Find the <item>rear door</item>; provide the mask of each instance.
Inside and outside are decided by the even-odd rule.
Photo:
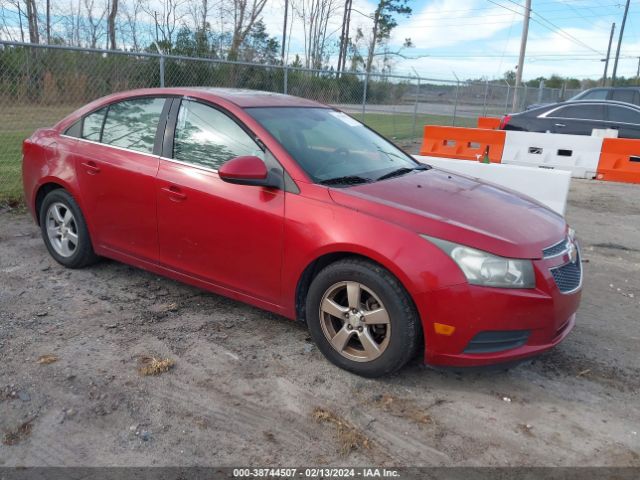
[[[551,111],[543,116],[550,122],[550,131],[554,133],[559,133],[579,135],[591,135],[593,130],[605,128],[606,123],[605,116],[605,108],[604,103],[589,103],[587,104],[575,104],[563,106]]]
[[[230,184],[220,179],[216,170],[224,163],[237,156],[252,155],[262,157],[269,169],[283,169],[268,151],[264,151],[247,131],[226,111],[195,100],[175,100],[167,127],[165,144],[156,183],[160,260],[161,264],[172,269],[237,292],[275,304],[280,302],[280,278],[283,242],[285,191],[273,188]]]
[[[618,88],[613,90],[612,94],[610,99],[616,101],[628,103],[636,105],[640,105],[640,94],[637,90],[629,88]]]
[[[156,218],[155,178],[159,165],[159,130],[164,131],[164,124],[159,128],[167,98],[155,97],[144,97],[131,99],[111,104],[85,117],[80,128],[80,138],[76,145],[75,163],[84,209],[91,218],[94,240],[100,247],[148,261],[158,262],[158,244]]]
[[[640,138],[640,111],[636,108],[619,105],[607,105],[607,113],[608,127],[614,129],[618,130],[618,137],[623,138]]]

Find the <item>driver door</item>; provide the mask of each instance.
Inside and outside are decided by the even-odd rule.
[[[603,103],[594,104],[572,105],[561,107],[548,115],[548,119],[553,121],[551,131],[554,133],[558,133],[578,135],[591,135],[593,130],[606,128],[605,113],[605,107]]]
[[[216,170],[225,162],[238,156],[254,155],[267,160],[270,154],[262,150],[242,126],[223,110],[197,101],[184,99],[175,101],[167,131],[176,130],[161,159],[156,185],[158,216],[159,254],[161,264],[174,270],[225,288],[275,304],[280,304],[280,278],[282,255],[285,192],[279,189],[229,184],[220,179]]]

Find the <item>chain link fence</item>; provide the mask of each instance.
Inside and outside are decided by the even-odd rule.
[[[243,88],[286,93],[332,105],[352,115],[411,150],[416,150],[422,135],[422,125],[429,124],[475,126],[478,116],[498,116],[513,111],[519,111],[534,103],[548,103],[572,96],[574,91],[562,92],[558,89],[521,87],[517,92],[507,83],[447,81],[405,76],[356,73],[337,74],[332,71],[297,68],[148,53],[138,53],[27,44],[0,41],[0,201],[18,201],[21,197],[21,143],[38,128],[50,126],[89,101],[114,92],[143,87],[200,86]]]

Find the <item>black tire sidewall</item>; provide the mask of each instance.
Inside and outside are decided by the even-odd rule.
[[[319,349],[332,363],[344,369],[365,377],[378,377],[394,372],[403,366],[415,353],[420,331],[419,320],[410,298],[398,280],[382,267],[372,262],[361,261],[349,262],[342,261],[328,266],[315,277],[310,287],[306,301],[306,314],[308,327],[311,335]],[[388,346],[381,356],[370,362],[358,362],[345,358],[333,348],[323,332],[320,322],[319,305],[324,294],[333,285],[343,281],[353,281],[361,283],[374,292],[381,300],[388,312],[391,320],[391,336]]]
[[[48,193],[45,197],[42,203],[39,214],[40,224],[42,236],[46,247],[51,256],[59,263],[69,268],[79,268],[93,261],[95,257],[86,223],[79,207],[73,197],[66,191],[62,189],[57,189]],[[78,244],[74,253],[69,257],[64,257],[58,254],[52,246],[47,233],[47,221],[46,217],[49,207],[56,202],[64,204],[73,213],[78,233]]]

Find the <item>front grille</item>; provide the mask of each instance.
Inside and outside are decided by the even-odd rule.
[[[582,272],[580,256],[578,253],[575,263],[568,263],[562,266],[550,269],[557,286],[562,293],[568,293],[578,289],[581,283]]]
[[[523,345],[527,342],[529,335],[529,330],[520,330],[516,331],[511,330],[507,331],[486,331],[478,333],[468,344],[463,353],[489,353],[503,351],[519,347]]]
[[[543,257],[548,258],[553,257],[561,254],[567,250],[567,239],[563,239],[562,241],[543,250]]]

